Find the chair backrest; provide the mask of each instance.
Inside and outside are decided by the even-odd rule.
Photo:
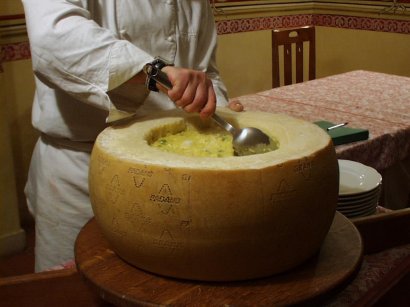
[[[283,46],[283,73],[284,71],[283,85],[288,85],[294,83],[293,78],[296,83],[303,82],[304,70],[305,65],[304,62],[304,42],[308,42],[309,48],[309,62],[307,66],[308,68],[308,79],[310,80],[315,79],[316,75],[315,35],[315,28],[312,26],[306,26],[306,27],[282,29],[272,30],[272,87],[278,87],[281,85],[280,76],[280,66],[279,46]],[[292,45],[294,45],[295,55],[294,54],[295,69],[292,68]],[[295,79],[293,77],[295,71]]]

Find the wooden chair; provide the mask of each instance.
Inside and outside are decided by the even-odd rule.
[[[280,57],[279,46],[283,46],[283,65],[284,77],[282,81],[283,85],[288,85],[305,81],[304,80],[304,69],[308,67],[308,79],[310,80],[315,79],[316,73],[315,39],[315,28],[312,26],[306,26],[306,27],[272,30],[272,88],[281,86],[280,61]],[[304,42],[308,42],[309,47],[308,50],[309,55],[308,65],[304,61]],[[295,51],[295,56],[292,57],[292,45],[296,46]],[[292,66],[293,62],[296,64],[294,69]]]

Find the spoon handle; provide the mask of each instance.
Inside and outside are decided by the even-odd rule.
[[[220,126],[227,131],[233,134],[235,134],[236,129],[229,123],[225,120],[215,113],[214,112],[211,116],[214,121]]]
[[[171,89],[172,85],[166,74],[152,65],[150,64],[146,64],[143,69],[146,74],[167,89]],[[236,129],[230,124],[214,112],[211,116],[214,121],[220,126],[224,129],[233,134],[235,133]]]

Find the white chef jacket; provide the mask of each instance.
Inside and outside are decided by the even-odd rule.
[[[216,35],[212,11],[207,0],[91,0],[87,1],[23,0],[25,10],[37,88],[33,108],[33,123],[35,128],[49,135],[81,141],[94,140],[96,136],[105,126],[107,111],[117,109],[144,114],[145,109],[151,110],[174,107],[164,94],[153,93],[144,101],[148,93],[143,86],[127,86],[122,84],[139,72],[146,63],[152,61],[155,56],[160,56],[172,62],[177,66],[199,70],[206,72],[213,82],[219,103],[226,104],[226,90],[219,78],[215,63]],[[143,102],[145,107],[137,109]]]
[[[226,89],[221,81],[215,64],[216,34],[212,10],[208,0],[23,0],[31,49],[36,88],[32,113],[33,126],[44,135],[37,144],[32,158],[26,192],[29,207],[36,219],[36,270],[39,271],[72,258],[72,246],[79,229],[92,215],[88,198],[87,175],[90,149],[95,138],[106,126],[106,119],[120,114],[142,116],[155,110],[174,108],[173,104],[164,93],[147,92],[145,86],[123,84],[138,73],[147,62],[151,62],[155,56],[160,56],[180,67],[190,68],[206,72],[213,83],[219,105],[227,105]]]

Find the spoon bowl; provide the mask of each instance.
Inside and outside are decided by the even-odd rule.
[[[215,113],[212,115],[212,119],[220,126],[224,129],[232,134],[233,138],[233,145],[234,151],[236,155],[241,156],[265,152],[271,150],[268,150],[271,143],[270,137],[263,132],[259,129],[254,127],[248,127],[240,129],[236,129],[229,123]]]

